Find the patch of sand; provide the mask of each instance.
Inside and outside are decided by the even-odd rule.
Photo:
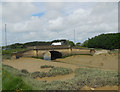
[[[95,88],[87,87],[89,86],[85,86],[80,90],[118,90],[118,86],[108,86],[107,84],[107,86]]]
[[[62,59],[57,59],[56,61],[62,62],[74,65],[81,67],[94,67],[103,69],[112,70],[118,70],[118,55],[116,54],[103,54],[99,55],[95,55],[93,56],[87,55],[77,55],[69,57]]]
[[[47,61],[39,59],[31,58],[19,58],[21,59],[11,60],[3,60],[3,62],[2,63],[6,65],[8,65],[20,70],[25,69],[29,72],[31,73],[37,71],[42,71],[47,72],[51,69],[49,68],[41,69],[40,66],[45,65],[51,65],[57,67],[71,68],[73,71],[77,68],[79,68],[77,66],[69,64],[57,62]]]

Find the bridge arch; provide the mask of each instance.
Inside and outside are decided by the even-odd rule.
[[[61,58],[62,57],[62,53],[58,51],[49,51],[51,54],[51,60],[56,60],[54,59]]]

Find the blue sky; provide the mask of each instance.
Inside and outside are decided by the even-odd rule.
[[[117,30],[118,26],[117,22],[118,18],[117,3],[99,2],[79,2],[75,3],[67,2],[57,2],[59,3],[54,2],[48,3],[50,2],[40,2],[38,3],[5,3],[2,8],[3,12],[2,11],[3,17],[3,21],[2,25],[3,29],[2,28],[3,46],[4,44],[4,24],[7,24],[7,32],[8,44],[17,43],[19,42],[22,43],[33,41],[50,41],[56,39],[65,39],[72,40],[73,42],[74,36],[73,38],[74,28],[76,32],[76,42],[83,42],[89,38],[98,35],[102,33],[114,33],[119,31]]]
[[[38,16],[40,18],[42,16],[44,16],[45,12],[44,10],[43,12],[32,14],[32,16]]]

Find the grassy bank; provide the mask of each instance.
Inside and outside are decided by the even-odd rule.
[[[12,49],[2,50],[2,58],[5,59],[10,59],[12,55],[12,53],[21,51],[28,50],[25,48],[23,49],[21,48],[17,49]]]
[[[25,83],[22,78],[17,76],[12,73],[7,71],[8,70],[3,69],[2,72],[2,90],[17,90],[15,91],[20,90],[32,90],[32,87]]]

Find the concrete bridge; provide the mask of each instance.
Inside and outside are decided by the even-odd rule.
[[[70,46],[63,45],[60,45],[56,46],[38,46],[28,47],[27,50],[18,52],[17,53],[13,53],[12,58],[27,57],[40,57],[44,58],[46,56],[52,57],[50,58],[53,60],[57,58],[60,58],[66,56],[78,54],[86,54],[93,55],[95,52],[96,51],[92,49],[88,49],[78,48],[80,49],[75,48],[71,48]]]

